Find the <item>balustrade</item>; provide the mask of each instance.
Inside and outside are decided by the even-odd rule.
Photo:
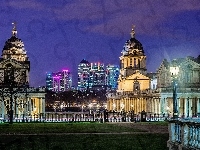
[[[169,139],[167,143],[169,148],[169,150],[180,149],[180,150],[184,149],[199,149],[200,147],[200,119],[183,119],[181,120],[170,120],[169,123]]]

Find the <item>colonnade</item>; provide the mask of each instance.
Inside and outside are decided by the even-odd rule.
[[[162,94],[158,97],[159,96],[152,97],[148,96],[144,97],[135,97],[117,98],[109,98],[107,101],[107,107],[108,111],[122,111],[128,112],[134,110],[134,113],[137,114],[144,110],[146,112],[152,114],[161,114],[171,116],[173,115],[173,101],[172,94],[168,93],[170,94]],[[194,94],[188,94],[188,95],[184,97],[184,93],[179,93],[177,97],[177,101],[178,113],[179,117],[193,117],[199,115],[200,115],[200,94],[195,96]]]
[[[45,113],[45,99],[44,95],[38,95],[32,94],[28,96],[30,97],[17,97],[15,100],[13,97],[13,107],[12,109],[14,113],[14,116],[18,116],[25,115],[25,116],[37,114]],[[4,99],[1,98],[0,101],[0,117],[3,118],[7,115],[10,108],[9,103],[10,105],[10,97],[4,97]],[[6,106],[7,104],[7,108]]]
[[[178,98],[177,99],[177,103],[178,113],[179,117],[192,117],[197,116],[200,112],[200,94],[199,97],[194,96],[192,97],[193,96],[184,97],[179,94]],[[166,113],[172,116],[173,114],[173,98],[171,97],[166,97],[162,98],[162,103],[161,108],[163,113]]]
[[[107,103],[107,107],[108,111],[122,111],[122,110],[126,112],[133,111],[133,109],[136,114],[142,112],[144,110],[146,112],[150,113],[154,113],[159,114],[160,112],[160,99],[155,97],[138,97],[140,98],[134,97],[129,97],[131,98],[115,99],[108,99]]]

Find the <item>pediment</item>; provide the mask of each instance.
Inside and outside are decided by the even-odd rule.
[[[137,80],[135,79],[140,80],[149,80],[149,77],[146,76],[138,72],[134,74],[133,74],[126,78],[128,80]]]
[[[185,61],[183,61],[180,65],[181,68],[188,69],[200,69],[200,64],[194,61],[189,59],[185,59]]]

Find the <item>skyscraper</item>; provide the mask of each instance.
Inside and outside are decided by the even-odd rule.
[[[48,72],[46,75],[46,85],[47,89],[57,92],[70,90],[72,86],[72,78],[71,73],[67,70],[63,70],[61,71],[56,73],[52,73]]]
[[[87,90],[88,86],[89,88],[89,84],[90,68],[90,63],[86,60],[84,59],[79,63],[78,68],[78,82],[77,89],[81,91],[83,91]]]
[[[108,87],[112,90],[116,90],[118,85],[117,81],[119,76],[119,66],[117,65],[107,65],[106,68],[106,85],[108,85]]]
[[[97,63],[91,63],[90,75],[89,82],[89,88],[101,89],[102,88],[106,85],[106,80],[105,82],[106,77],[105,79],[106,73],[104,68],[104,64],[103,63],[99,63],[99,62]]]
[[[46,75],[46,88],[49,90],[53,90],[53,74],[51,72],[47,72]]]
[[[104,63],[97,62],[93,63],[89,63],[87,60],[83,59],[78,66],[78,85],[77,89],[82,91],[89,90],[98,90],[110,88],[112,89],[116,89],[117,85],[117,81],[119,73],[119,67],[116,65],[108,65],[105,69]]]

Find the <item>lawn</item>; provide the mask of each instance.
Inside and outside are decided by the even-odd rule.
[[[96,150],[100,149],[111,150],[157,150],[163,150],[168,149],[166,145],[168,138],[168,134],[149,133],[145,133],[137,134],[141,132],[141,130],[123,126],[119,126],[115,124],[111,124],[103,123],[105,124],[95,123],[27,123],[23,124],[23,123],[15,123],[11,125],[7,124],[0,124],[0,130],[2,135],[0,135],[0,150],[62,150]],[[27,133],[24,135],[15,135],[20,133]],[[124,134],[124,132],[131,132],[131,134]],[[42,133],[41,136],[37,134]],[[61,134],[65,132],[66,134]],[[69,135],[68,133],[73,133]]]
[[[18,123],[10,124],[6,123],[4,124],[0,124],[0,134],[36,134],[55,133],[109,133],[118,132],[116,133],[125,132],[145,132],[142,130],[131,128],[121,126],[117,126],[113,124],[99,123],[95,123],[97,122],[92,123],[88,122],[89,123]]]

